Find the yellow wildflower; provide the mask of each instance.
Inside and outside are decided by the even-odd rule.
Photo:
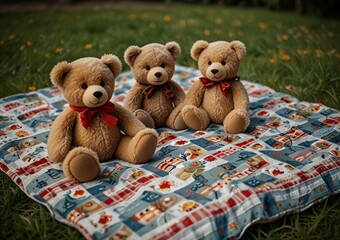
[[[329,38],[332,38],[336,35],[332,32],[328,32],[327,34]]]
[[[28,89],[28,91],[35,91],[37,89],[36,86],[29,86]]]
[[[306,26],[302,25],[300,27],[301,32],[305,33],[306,35],[309,31]]]
[[[268,61],[272,64],[274,64],[278,61],[274,58],[272,58]]]
[[[191,25],[196,25],[196,20],[194,19],[188,19],[187,22],[187,24],[193,26]]]
[[[263,22],[260,22],[259,25],[258,25],[261,31],[266,31],[267,29],[267,24]]]
[[[170,22],[171,20],[171,16],[167,15],[166,15],[163,17],[163,21],[166,22]]]
[[[292,89],[292,85],[290,84],[289,84],[285,86],[287,90],[291,90]]]
[[[178,27],[184,28],[186,25],[186,21],[184,20],[180,20],[178,25],[180,26]]]
[[[154,29],[155,27],[156,29],[156,24],[153,22],[152,21],[149,25],[149,27]]]
[[[221,29],[215,29],[214,32],[216,35],[221,35],[222,31]]]
[[[320,49],[315,49],[315,56],[319,58],[323,57],[324,56],[324,52]]]
[[[222,24],[223,23],[223,19],[221,18],[216,18],[215,21],[216,24]]]
[[[232,26],[236,26],[236,27],[241,25],[241,21],[239,19],[235,19],[232,23]]]
[[[26,41],[26,45],[29,47],[33,45],[31,44],[33,44],[31,40],[27,40],[29,41]]]
[[[333,55],[337,53],[337,49],[330,49],[332,50],[328,51],[328,55]]]
[[[291,59],[289,55],[287,54],[282,50],[280,50],[279,53],[280,60],[281,59],[285,61],[289,61]]]
[[[16,35],[15,34],[11,34],[8,38],[8,40],[12,40],[16,38]]]
[[[93,45],[89,43],[89,44],[84,45],[84,49],[89,49],[93,48]]]
[[[128,17],[130,21],[135,21],[137,17],[135,14],[130,14]]]
[[[47,60],[48,59],[50,58],[50,54],[49,53],[45,53],[44,56]]]
[[[281,40],[286,41],[288,41],[289,37],[287,34],[282,34],[281,36]]]
[[[205,29],[203,33],[205,34],[203,35],[209,36],[210,34],[210,30],[209,29]]]
[[[56,48],[55,49],[55,53],[59,54],[60,53],[62,52],[63,48],[58,47]]]
[[[308,50],[304,49],[296,49],[296,52],[301,56],[307,55],[308,54]]]
[[[287,54],[283,54],[279,57],[283,60],[288,61],[291,59],[289,55]]]

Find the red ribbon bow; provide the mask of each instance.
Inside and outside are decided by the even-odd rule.
[[[240,78],[239,76],[235,76],[234,78],[229,79],[218,82],[212,81],[210,79],[203,77],[201,77],[199,78],[201,82],[204,86],[204,88],[210,88],[218,84],[223,95],[227,96],[228,94],[228,90],[231,86],[230,81],[234,80],[239,82]]]
[[[112,111],[113,113],[115,109],[115,105],[112,102],[108,101],[105,104],[99,107],[94,108],[84,107],[79,107],[74,105],[70,105],[70,108],[75,111],[80,112],[80,115],[82,126],[87,129],[87,128],[90,124],[92,119],[96,113],[99,113],[104,121],[110,128],[114,127],[117,123],[118,122],[118,118],[116,116],[112,115]]]
[[[172,90],[171,84],[170,83],[166,83],[162,85],[147,85],[147,87],[143,90],[145,95],[148,99],[152,97],[155,92],[159,90],[162,90],[163,94],[165,95],[167,99],[173,99],[175,96]]]

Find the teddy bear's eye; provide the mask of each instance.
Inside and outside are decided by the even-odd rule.
[[[162,66],[160,67],[165,68],[165,64],[164,63],[160,65]]]
[[[223,61],[220,63],[224,66],[226,63],[227,62]]]
[[[208,65],[211,65],[213,63],[210,61],[208,61]]]
[[[83,89],[87,89],[88,85],[87,87],[87,84],[83,83],[85,84],[81,84],[83,85],[81,86]]]
[[[105,85],[104,81],[101,81],[100,86],[104,87]]]
[[[146,70],[150,70],[151,69],[149,65],[147,65],[146,68]]]

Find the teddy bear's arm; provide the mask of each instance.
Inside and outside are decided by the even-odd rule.
[[[135,84],[128,92],[124,101],[124,106],[128,109],[133,112],[137,110],[142,108],[142,104],[144,96],[143,92],[144,88],[140,85],[139,84]]]
[[[201,106],[204,94],[204,90],[203,85],[200,81],[196,81],[191,87],[188,92],[186,96],[184,101],[185,105],[189,105],[190,104],[198,107]]]
[[[176,106],[177,106],[182,102],[183,102],[185,98],[185,94],[183,90],[179,85],[180,84],[178,84],[172,80],[170,82],[172,86],[173,92],[175,95],[174,101],[175,105]]]
[[[114,103],[116,107],[116,114],[119,120],[118,121],[118,127],[127,135],[132,137],[134,136],[140,131],[146,128],[143,123],[139,120],[128,110],[122,106],[116,103]]]
[[[73,130],[74,125],[77,114],[73,110],[66,108],[54,121],[51,130],[49,134],[47,145],[47,149],[50,161],[55,162],[62,162],[70,150],[72,142],[72,138]]]
[[[248,94],[244,86],[241,82],[237,81],[234,81],[232,85],[232,89],[234,105],[234,109],[242,109],[248,111],[249,109],[249,99]]]

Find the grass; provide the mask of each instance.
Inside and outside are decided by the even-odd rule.
[[[259,9],[246,9],[210,6],[162,5],[152,6],[121,6],[110,8],[93,7],[89,8],[76,7],[56,9],[0,11],[0,98],[15,94],[50,86],[49,73],[56,63],[63,60],[71,61],[81,57],[90,56],[99,57],[105,53],[115,53],[123,62],[123,53],[129,45],[142,45],[153,42],[163,43],[175,40],[182,46],[182,54],[176,63],[196,68],[196,62],[190,58],[190,49],[195,40],[204,39],[208,41],[238,39],[247,45],[248,55],[241,65],[239,74],[243,79],[268,85],[278,91],[293,95],[302,100],[321,103],[333,108],[340,110],[340,34],[340,21],[294,15],[294,13],[275,12]],[[27,197],[5,174],[0,173],[0,239],[78,239],[82,236],[75,230],[54,220],[46,209]],[[256,224],[247,229],[243,239],[334,239],[340,235],[340,201],[337,195],[328,198],[305,211],[285,216],[268,224]],[[128,70],[127,64],[123,64],[124,70]]]

